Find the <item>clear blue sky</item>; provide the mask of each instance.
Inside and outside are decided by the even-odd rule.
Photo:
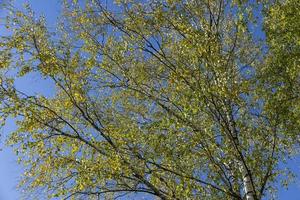
[[[12,149],[3,145],[4,141],[6,135],[15,128],[13,121],[14,120],[10,120],[7,127],[4,128],[1,132],[0,148],[2,148],[2,151],[0,151],[0,200],[16,200],[20,199],[20,192],[16,191],[16,186],[20,176],[22,173],[22,166],[19,166],[16,161],[17,157],[13,154]],[[15,0],[16,4],[19,8],[24,2],[29,2],[32,6],[36,13],[45,15],[49,25],[53,27],[55,25],[56,19],[59,14],[60,10],[60,5],[59,0]],[[51,94],[51,86],[46,81],[42,81],[37,77],[31,77],[33,78],[20,80],[18,83],[19,87],[23,89],[23,91],[30,92],[37,91],[41,91],[45,93]],[[297,177],[295,183],[291,185],[288,190],[282,189],[279,190],[278,196],[280,200],[300,200],[300,181]],[[300,156],[294,160],[289,162],[289,166],[300,176]],[[0,25],[0,35],[5,34],[5,30],[1,22]],[[39,82],[39,84],[35,83]]]

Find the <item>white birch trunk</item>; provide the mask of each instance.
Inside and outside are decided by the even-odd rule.
[[[254,187],[253,189],[249,173],[247,171],[245,166],[243,162],[239,161],[238,162],[238,166],[239,164],[240,171],[242,175],[244,191],[246,196],[246,200],[254,200]],[[231,134],[233,134],[237,131],[235,131],[232,123],[232,120],[228,114],[226,116],[228,121],[230,124]],[[239,143],[237,139],[238,138],[234,138],[234,142],[237,144]]]
[[[249,174],[248,174],[246,169],[243,163],[240,163],[240,171],[243,177],[243,183],[244,191],[246,196],[246,200],[254,200],[254,192],[251,181]]]

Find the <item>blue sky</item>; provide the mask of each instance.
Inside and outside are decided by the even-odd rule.
[[[16,200],[20,199],[20,192],[16,188],[17,183],[22,172],[22,166],[18,165],[16,161],[17,159],[13,153],[11,148],[4,146],[5,136],[10,132],[15,129],[15,124],[14,126],[13,120],[10,120],[7,126],[0,132],[2,136],[0,140],[0,147],[3,151],[0,151],[0,200]],[[59,0],[30,0],[26,1],[22,0],[15,0],[17,7],[19,7],[25,2],[29,2],[36,13],[45,15],[49,25],[53,27],[55,25],[56,19],[60,12],[60,5]],[[38,77],[34,77],[21,80],[18,83],[19,87],[24,91],[30,92],[35,91],[42,91],[51,94],[51,86],[45,81],[41,81]],[[288,200],[300,200],[300,181],[297,177],[295,183],[291,185],[288,190],[280,189],[278,195],[279,199]],[[288,165],[300,176],[300,156],[295,159],[289,162]],[[0,35],[6,34],[2,22],[0,24]],[[3,14],[0,13],[3,17]],[[35,83],[39,82],[39,84]]]

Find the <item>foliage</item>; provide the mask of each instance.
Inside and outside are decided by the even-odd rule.
[[[54,35],[46,26],[45,19],[36,17],[28,6],[26,12],[16,11],[7,20],[7,27],[13,34],[2,38],[0,44],[1,86],[1,115],[3,123],[9,117],[16,117],[18,129],[10,135],[9,143],[14,145],[21,162],[27,167],[21,185],[29,192],[45,188],[50,198],[57,197],[65,199],[99,198],[111,193],[115,198],[129,193],[146,193],[162,199],[261,199],[276,188],[275,183],[282,170],[278,165],[289,156],[294,156],[299,144],[299,75],[299,12],[298,0],[291,0],[279,2],[174,0],[150,1],[119,0],[114,3],[105,3],[98,0],[90,0],[85,2],[65,1],[63,19]],[[28,95],[14,86],[19,77],[28,77],[32,74],[37,74],[55,85],[55,95],[50,97],[42,94]],[[264,53],[266,44],[255,37],[255,30],[259,25],[262,10],[266,11],[265,28],[269,53]],[[17,73],[17,77],[9,76],[9,72]]]

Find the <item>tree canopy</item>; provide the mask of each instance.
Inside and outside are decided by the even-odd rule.
[[[299,147],[300,109],[299,91],[300,87],[300,12],[299,0],[267,1],[220,0],[209,1],[203,0],[149,0],[145,1],[129,0],[103,1],[99,0],[71,1],[65,0],[62,4],[63,8],[62,17],[55,32],[48,28],[44,18],[36,16],[28,5],[24,11],[12,10],[12,14],[7,17],[6,27],[12,34],[0,38],[0,65],[1,69],[0,108],[2,127],[8,118],[16,119],[17,130],[11,134],[8,143],[14,146],[21,163],[26,167],[20,186],[32,195],[44,189],[50,198],[69,199],[83,199],[118,198],[128,195],[137,194],[165,200],[214,199],[258,200],[273,197],[278,186],[277,181],[281,180],[284,186],[288,185],[292,172],[287,166],[282,167],[285,161],[297,155]],[[54,95],[49,96],[39,93],[32,95],[20,90],[15,83],[19,78],[30,78],[32,74],[49,81],[55,86]]]

